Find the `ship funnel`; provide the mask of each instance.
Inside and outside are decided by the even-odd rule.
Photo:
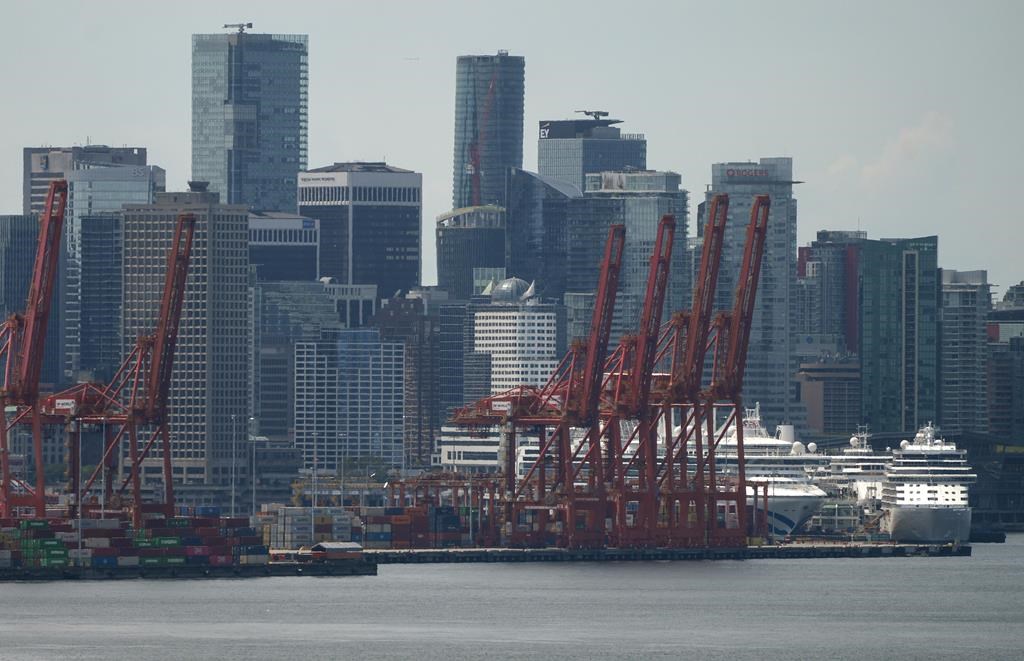
[[[795,441],[795,429],[793,425],[789,424],[780,424],[777,428],[778,437],[782,440],[791,443]]]

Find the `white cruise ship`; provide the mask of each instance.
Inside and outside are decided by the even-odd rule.
[[[774,436],[769,435],[761,420],[759,405],[745,412],[743,437],[745,465],[745,476],[748,482],[767,484],[768,494],[767,510],[769,530],[773,535],[788,535],[798,531],[821,510],[827,496],[826,492],[813,483],[813,477],[822,471],[829,461],[827,456],[817,452],[816,444],[811,443],[806,446],[794,440],[793,427],[789,425],[779,425]],[[721,474],[736,475],[737,456],[735,429],[730,429],[717,448],[716,467]],[[748,487],[748,509],[754,511],[753,490]],[[761,509],[763,503],[757,502],[757,510]]]
[[[875,452],[869,442],[870,435],[864,427],[849,439],[849,445],[830,455],[828,466],[815,478],[815,482],[830,495],[821,512],[813,524],[823,532],[852,532],[867,524],[877,523],[881,510],[882,485],[885,479],[885,470],[891,459],[891,450]]]
[[[930,424],[920,430],[912,441],[902,441],[899,449],[894,450],[891,464],[886,468],[882,494],[882,506],[885,511],[883,525],[894,541],[916,543],[967,542],[970,536],[971,512],[968,502],[968,486],[977,479],[966,459],[966,451],[957,449],[954,443],[937,438],[935,428]]]

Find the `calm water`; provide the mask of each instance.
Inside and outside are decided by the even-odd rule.
[[[383,566],[377,578],[278,578],[207,581],[139,581],[0,585],[0,658],[146,659],[201,658],[515,659],[530,656],[559,659],[672,658],[740,659],[943,659],[947,658],[1024,659],[1024,536],[1017,535],[1003,545],[976,545],[973,558],[769,560],[740,562],[669,563]]]

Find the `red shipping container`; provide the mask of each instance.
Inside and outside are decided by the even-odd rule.
[[[210,555],[210,547],[206,546],[189,546],[185,548],[185,556],[206,556]]]
[[[212,566],[229,566],[233,564],[233,557],[230,555],[211,555],[209,558],[209,564]]]
[[[164,554],[164,548],[139,548],[134,550],[129,554],[141,557],[162,557]],[[122,553],[122,555],[128,555],[128,553]]]
[[[92,557],[115,557],[119,555],[119,549],[111,547],[105,547],[103,548],[96,548],[92,549]]]

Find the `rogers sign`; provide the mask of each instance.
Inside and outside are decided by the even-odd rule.
[[[765,169],[736,169],[730,168],[726,170],[726,177],[769,177],[770,175],[769,171]]]

